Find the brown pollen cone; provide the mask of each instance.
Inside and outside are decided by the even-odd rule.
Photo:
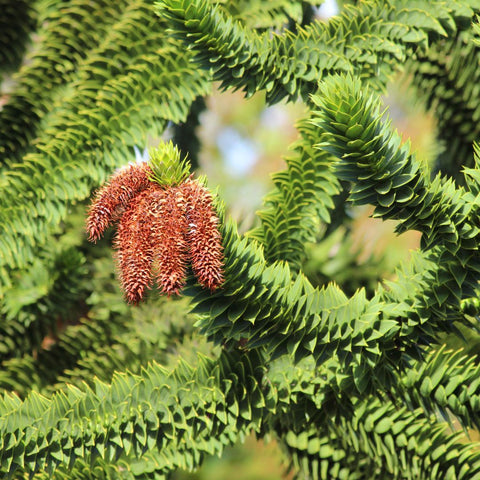
[[[168,187],[165,191],[155,192],[148,213],[152,223],[152,241],[156,266],[156,277],[159,288],[169,296],[178,293],[185,284],[188,258],[187,231],[187,223],[185,215],[185,200],[181,189],[177,187]]]
[[[159,191],[153,182],[150,187],[137,195],[131,202],[129,206],[120,219],[114,246],[117,250],[116,256],[121,284],[128,302],[136,305],[143,297],[147,288],[151,286],[153,278],[152,271],[154,255],[151,234],[152,226],[145,214],[145,210],[151,202],[152,197]]]
[[[99,189],[91,206],[89,209],[86,228],[87,233],[90,241],[97,241],[103,234],[106,229],[114,220],[120,208],[127,208],[129,202],[139,193],[145,189],[152,183],[149,179],[150,167],[145,163],[129,165],[121,169],[113,176],[108,184]]]
[[[223,272],[223,249],[221,241],[221,235],[218,228],[219,220],[213,206],[211,194],[206,188],[197,182],[190,179],[183,183],[180,187],[184,193],[187,203],[186,213],[188,225],[188,240],[193,271],[201,285],[208,288],[212,291],[219,287],[224,281]]]

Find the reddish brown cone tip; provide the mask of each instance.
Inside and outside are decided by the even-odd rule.
[[[142,163],[127,166],[119,170],[106,185],[99,189],[92,204],[89,209],[88,213],[86,229],[89,240],[95,242],[100,238],[113,221],[121,208],[127,208],[130,201],[139,193],[149,186],[152,182],[149,180],[150,168],[147,164]]]
[[[153,282],[152,270],[154,255],[151,234],[151,226],[145,215],[145,206],[149,203],[152,193],[156,191],[153,185],[148,189],[142,192],[131,201],[129,207],[121,217],[118,227],[114,246],[117,250],[116,258],[119,270],[120,281],[128,303],[136,304],[140,301]]]
[[[186,236],[188,226],[185,215],[185,201],[179,187],[170,187],[163,196],[156,201],[151,212],[153,220],[152,237],[152,242],[154,246],[154,254],[157,265],[157,273],[156,277],[159,288],[169,296],[177,294],[185,284],[188,258],[188,248]]]
[[[187,201],[187,208],[186,215],[189,227],[188,232],[188,240],[193,271],[197,278],[200,284],[212,291],[216,290],[224,282],[223,267],[223,249],[221,241],[221,236],[218,228],[219,220],[214,209],[211,194],[206,188],[197,182],[192,180],[188,180],[182,185]]]

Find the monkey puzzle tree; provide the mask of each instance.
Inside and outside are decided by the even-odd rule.
[[[480,425],[480,369],[471,351],[445,347],[447,335],[478,330],[480,152],[475,147],[479,126],[479,1],[345,1],[341,13],[327,22],[313,20],[308,2],[274,1],[211,2],[204,0],[121,1],[41,0],[34,2],[1,1],[0,59],[5,75],[19,67],[0,113],[0,278],[1,336],[0,469],[6,478],[165,478],[178,468],[192,469],[250,433],[277,438],[298,478],[393,478],[480,479],[480,449],[450,429],[453,419],[466,428]],[[268,103],[302,100],[310,113],[298,123],[299,138],[266,199],[254,228],[241,236],[220,200],[208,191],[205,180],[195,180],[181,158],[194,155],[196,116],[214,80],[226,89],[241,89],[249,96],[264,91]],[[322,243],[349,221],[343,204],[346,197],[353,205],[372,204],[375,217],[397,220],[397,231],[418,230],[422,235],[421,247],[391,281],[380,283],[370,295],[362,287],[350,295],[333,281],[316,288],[303,272],[312,242]],[[400,69],[409,77],[416,94],[437,117],[438,141],[446,141],[431,173],[385,119],[380,95]],[[127,167],[135,147],[160,134],[171,124],[184,152],[162,142],[146,163]],[[111,264],[111,232],[105,228],[118,220],[118,230],[114,238],[121,285],[133,306],[124,301]],[[147,293],[154,280],[168,296],[181,292],[179,299]],[[106,238],[91,246],[85,233],[85,211],[90,239]],[[37,38],[21,63],[30,36]],[[88,207],[90,196],[110,178]]]

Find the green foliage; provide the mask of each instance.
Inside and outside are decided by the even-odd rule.
[[[322,234],[322,238],[316,243],[307,244],[307,250],[306,259],[302,266],[302,270],[314,286],[320,286],[332,281],[342,286],[345,293],[352,295],[360,288],[365,287],[368,298],[373,295],[378,284],[389,270],[385,269],[388,258],[382,253],[374,254],[370,252],[364,260],[365,252],[361,245],[357,245],[351,233],[347,229],[338,227],[330,234]]]
[[[173,185],[177,185],[185,181],[188,177],[190,173],[190,165],[186,158],[182,159],[179,151],[172,143],[168,143],[162,146],[163,148],[151,150],[149,154],[149,164],[152,170],[151,179],[159,184],[168,186]]]
[[[167,18],[178,38],[187,39],[200,65],[213,70],[217,80],[221,81],[224,88],[243,88],[248,96],[261,89],[267,92],[267,101],[274,103],[285,97],[292,99],[300,97],[306,99],[315,90],[318,80],[325,74],[336,72],[353,72],[360,77],[368,79],[381,88],[394,68],[407,59],[408,52],[415,48],[427,46],[431,38],[447,35],[454,32],[458,23],[466,24],[474,12],[463,2],[424,2],[420,1],[380,2],[361,3],[357,6],[346,5],[344,13],[327,23],[315,22],[294,34],[287,31],[282,36],[269,32],[259,35],[240,25],[224,15],[221,10],[202,0],[157,1],[157,11],[162,17]],[[435,10],[435,17],[430,14]]]
[[[8,72],[16,68],[20,63],[26,47],[29,35],[36,25],[36,13],[32,3],[33,2],[23,1],[1,0],[0,5],[0,10],[2,13],[0,20],[0,74]]]
[[[308,119],[301,122],[298,127],[302,137],[293,147],[295,154],[285,159],[289,168],[273,175],[274,190],[263,200],[267,208],[257,214],[262,222],[261,226],[250,232],[250,236],[264,245],[266,259],[270,261],[281,260],[288,261],[291,267],[298,270],[302,261],[305,257],[305,248],[306,242],[312,242],[319,227],[319,220],[325,223],[330,223],[330,212],[335,207],[332,197],[339,192],[339,183],[331,169],[332,159],[325,151],[318,150],[314,147],[320,140],[319,132]]]
[[[409,69],[412,73],[413,85],[418,95],[424,97],[426,108],[434,108],[437,121],[438,134],[443,150],[436,161],[436,169],[448,173],[461,182],[462,178],[458,174],[462,166],[472,166],[473,153],[472,144],[479,139],[478,124],[479,115],[476,88],[478,81],[478,71],[477,67],[479,43],[478,30],[471,32],[463,32],[450,39],[437,43],[430,48],[427,55],[420,55],[411,65]]]
[[[297,478],[330,479],[418,478],[480,479],[480,447],[463,435],[461,428],[480,428],[480,369],[472,345],[478,345],[480,155],[478,145],[478,80],[480,4],[475,0],[446,2],[414,0],[345,2],[340,14],[326,22],[311,18],[311,2],[243,0],[239,2],[198,0],[124,1],[49,0],[21,3],[3,0],[0,27],[1,75],[15,71],[0,114],[0,471],[5,478],[166,479],[177,469],[192,470],[253,432],[259,438],[274,437],[284,450],[285,462]],[[182,182],[191,172],[183,157],[197,158],[199,142],[195,129],[213,81],[225,89],[243,90],[248,97],[263,91],[268,102],[303,100],[309,113],[296,123],[299,135],[286,159],[285,169],[272,177],[273,185],[252,229],[241,235],[219,200],[225,283],[213,292],[200,286],[191,274],[182,298],[158,298],[151,291],[145,304],[134,308],[125,303],[118,286],[110,254],[112,235],[90,246],[83,235],[86,201],[115,169],[133,160],[134,147],[142,149],[172,126],[174,143],[165,142],[151,152],[152,177],[161,183]],[[418,100],[436,116],[438,141],[445,145],[434,164],[435,177],[391,126],[380,96],[400,70],[411,83]],[[345,200],[354,205],[372,205],[375,218],[395,220],[397,233],[415,230],[422,234],[420,247],[390,280],[381,282],[384,264],[381,256],[358,263],[359,248],[353,244]],[[474,339],[466,350],[445,346],[452,334]]]

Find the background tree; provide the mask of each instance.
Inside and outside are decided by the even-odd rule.
[[[0,56],[6,88],[0,113],[0,282],[1,336],[0,469],[7,478],[166,478],[179,468],[189,470],[253,432],[260,438],[272,436],[281,444],[291,470],[301,478],[440,478],[480,479],[480,450],[451,427],[479,428],[480,374],[476,356],[478,319],[480,154],[475,146],[479,126],[479,3],[475,1],[383,1],[343,2],[342,13],[326,22],[315,20],[309,2],[275,1],[209,2],[205,0],[120,1],[40,0],[35,2],[1,1]],[[198,283],[194,264],[180,298],[163,298],[152,292],[138,308],[124,302],[111,261],[112,233],[92,247],[85,236],[85,217],[89,198],[118,168],[134,160],[134,151],[171,128],[182,154],[168,143],[160,143],[154,158],[198,157],[195,127],[214,80],[224,89],[242,90],[248,96],[264,93],[267,103],[302,101],[308,113],[297,124],[299,135],[252,228],[241,235],[219,198],[213,203],[220,220],[224,283],[215,290]],[[347,255],[351,220],[349,204],[374,206],[373,216],[397,221],[397,233],[413,230],[422,233],[420,249],[396,273],[396,278],[377,284],[377,272],[357,267],[353,253],[345,265],[356,275],[329,275],[322,252],[337,244],[339,255]],[[401,139],[384,114],[381,95],[400,70],[411,83],[418,98],[437,118],[438,147],[431,169]],[[471,340],[466,346],[449,340],[462,334]],[[160,176],[168,164],[154,163]]]

